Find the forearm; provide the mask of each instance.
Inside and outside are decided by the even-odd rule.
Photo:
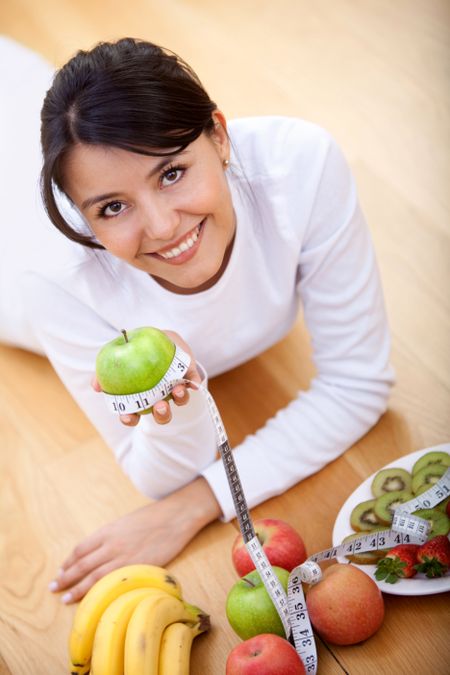
[[[169,505],[173,505],[181,522],[186,524],[186,528],[190,530],[194,528],[196,532],[200,531],[205,526],[222,516],[222,511],[218,502],[211,488],[206,480],[201,475],[191,482],[170,495],[166,499]]]
[[[335,459],[360,438],[375,424],[386,408],[390,385],[389,379],[390,371],[386,368],[386,381],[374,384],[375,391],[345,388],[316,381],[309,391],[301,394],[253,435],[249,435],[233,452],[249,508],[282,493],[300,481],[316,472]],[[224,521],[234,517],[234,508],[221,460],[204,469],[203,474],[214,492],[224,514]]]

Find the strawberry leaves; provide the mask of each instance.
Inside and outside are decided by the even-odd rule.
[[[417,552],[420,546],[412,544],[404,544],[395,547],[389,551],[389,553],[377,563],[377,568],[375,572],[375,578],[379,581],[383,580],[387,583],[396,583],[399,578],[412,578],[417,572],[414,565],[417,561]]]

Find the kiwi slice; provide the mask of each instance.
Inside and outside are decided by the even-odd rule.
[[[412,472],[413,476],[420,470],[429,465],[442,465],[446,467],[450,467],[450,454],[446,452],[440,451],[433,451],[427,453],[418,459],[415,463],[413,467]]]
[[[434,509],[435,508],[440,511],[446,513],[447,516],[447,506],[450,501],[450,496],[446,498],[446,499],[439,503],[435,505]]]
[[[429,489],[431,486],[425,483],[423,485],[419,486],[414,494],[416,495],[414,496],[418,496]]]
[[[350,517],[350,523],[353,529],[357,532],[371,531],[376,527],[380,525],[380,523],[374,511],[375,499],[370,500],[358,504],[352,511]]]
[[[411,484],[412,478],[410,473],[404,469],[400,468],[388,468],[380,471],[374,476],[371,487],[372,493],[376,498],[386,493],[402,491],[411,491]]]
[[[378,560],[384,556],[386,551],[378,550],[368,551],[359,553],[355,553],[349,554],[345,556],[349,561],[354,562],[358,564],[376,564]],[[343,540],[342,544],[348,543],[350,541],[358,537],[363,536],[358,532],[346,536]]]
[[[426,520],[431,524],[431,530],[428,535],[428,540],[438,535],[447,535],[450,530],[450,518],[444,513],[436,508],[431,509],[422,509],[417,511],[412,514]]]
[[[391,524],[395,510],[402,504],[414,498],[411,492],[403,490],[401,491],[394,491],[383,494],[375,500],[374,511],[380,523],[387,525]]]
[[[446,471],[448,467],[442,464],[429,464],[418,470],[412,478],[412,490],[414,494],[417,494],[419,490],[423,492],[422,488],[425,484],[429,488],[439,481]]]

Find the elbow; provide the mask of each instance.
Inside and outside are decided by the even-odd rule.
[[[354,389],[350,397],[355,406],[355,414],[359,419],[364,430],[367,431],[375,425],[386,412],[388,408],[391,391],[395,381],[393,370],[389,369],[390,372],[377,379],[368,381],[364,387]]]
[[[368,377],[353,377],[343,376],[335,377],[319,376],[313,384],[312,389],[318,389],[329,401],[333,401],[330,410],[339,411],[338,418],[335,417],[335,422],[344,425],[349,424],[358,435],[362,435],[375,425],[388,408],[391,390],[395,382],[394,370],[388,366],[381,371]]]

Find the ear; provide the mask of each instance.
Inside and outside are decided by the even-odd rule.
[[[221,160],[229,159],[230,151],[230,143],[227,131],[227,122],[224,114],[220,110],[216,109],[212,114],[212,118],[214,121],[214,126],[210,136],[215,145]]]

